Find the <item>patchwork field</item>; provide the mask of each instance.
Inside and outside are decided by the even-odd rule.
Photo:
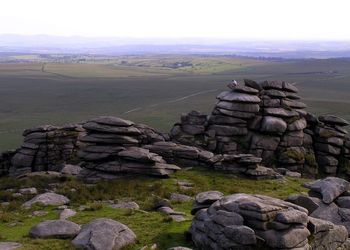
[[[0,151],[18,147],[22,139],[21,134],[24,129],[41,124],[53,124],[60,125],[65,123],[82,121],[100,115],[114,115],[148,124],[165,132],[169,131],[173,123],[179,119],[180,114],[194,109],[209,113],[215,102],[215,96],[226,88],[226,83],[232,79],[252,78],[256,80],[279,79],[297,83],[302,97],[309,106],[310,111],[318,114],[325,113],[334,113],[350,120],[350,59],[306,60],[262,60],[215,56],[131,56],[113,58],[99,57],[94,59],[88,58],[81,63],[75,63],[56,61],[38,61],[7,64],[0,64]]]

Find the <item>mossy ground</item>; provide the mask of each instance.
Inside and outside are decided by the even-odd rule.
[[[139,249],[144,246],[150,246],[156,242],[158,249],[166,249],[173,246],[191,246],[191,242],[186,241],[185,233],[190,225],[191,219],[190,211],[192,202],[173,204],[174,210],[186,213],[188,221],[182,222],[172,222],[165,216],[150,210],[155,197],[162,197],[167,198],[171,192],[175,192],[192,195],[202,191],[213,190],[218,190],[226,194],[237,193],[250,193],[263,194],[282,199],[293,193],[300,193],[306,190],[300,186],[306,179],[288,179],[284,182],[276,180],[249,180],[229,174],[215,172],[202,169],[194,169],[179,172],[166,179],[159,179],[148,177],[125,177],[112,181],[104,181],[94,185],[88,185],[71,178],[62,178],[44,179],[35,177],[20,180],[0,179],[0,201],[10,201],[10,206],[0,209],[0,241],[16,241],[23,244],[23,249],[29,250],[46,249],[73,249],[69,240],[48,240],[32,239],[28,237],[29,228],[43,220],[58,218],[57,210],[53,207],[40,208],[35,206],[29,210],[22,209],[20,205],[32,196],[26,196],[14,199],[6,189],[10,188],[27,187],[37,187],[41,193],[47,188],[52,188],[52,183],[56,183],[56,192],[63,194],[71,199],[70,207],[79,212],[71,220],[80,224],[84,224],[95,218],[105,217],[114,219],[129,226],[137,236],[137,243],[127,249]],[[110,208],[107,203],[97,203],[103,200],[133,200],[141,206],[142,211],[135,211]],[[187,181],[194,184],[194,188],[185,190],[176,185],[176,181]],[[32,212],[38,209],[47,211],[48,215],[41,217],[31,217]],[[91,208],[84,211],[79,211],[79,205],[85,205]],[[76,191],[72,192],[73,187]]]

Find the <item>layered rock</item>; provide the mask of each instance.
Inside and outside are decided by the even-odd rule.
[[[171,131],[170,135],[173,141],[179,142],[187,145],[200,147],[217,154],[226,154],[233,155],[249,153],[261,158],[266,165],[285,168],[291,171],[297,171],[308,177],[317,177],[319,164],[322,173],[334,175],[341,173],[345,174],[350,173],[350,140],[344,127],[349,123],[341,118],[329,115],[323,115],[318,118],[305,111],[306,105],[299,100],[298,90],[294,84],[282,81],[266,81],[259,83],[249,80],[245,80],[245,85],[231,86],[229,91],[223,92],[217,96],[218,101],[209,117],[197,111],[182,115],[181,122],[176,124]]]
[[[82,129],[80,125],[69,125],[62,127],[57,127],[49,125],[45,125],[23,131],[24,141],[21,147],[15,153],[11,160],[11,166],[9,169],[9,175],[16,176],[30,172],[43,171],[58,171],[62,163],[74,163],[76,160],[77,142],[77,138]]]
[[[246,175],[257,179],[276,176],[272,168],[282,169],[286,173],[300,172],[305,177],[315,177],[319,174],[345,176],[350,175],[350,138],[344,128],[349,123],[341,118],[331,115],[324,115],[317,117],[305,111],[306,105],[301,102],[296,85],[282,81],[265,81],[260,83],[250,80],[245,80],[245,84],[236,86],[230,85],[230,90],[223,92],[217,96],[218,101],[210,115],[206,115],[197,111],[192,111],[181,116],[181,121],[175,124],[169,135],[158,132],[152,128],[142,124],[137,124],[117,117],[105,116],[92,119],[82,124],[57,127],[46,125],[24,131],[24,142],[20,148],[14,152],[4,152],[0,157],[0,175],[19,175],[37,171],[59,171],[67,164],[78,164],[83,168],[79,176],[92,179],[115,178],[117,174],[127,173],[166,176],[178,169],[174,164],[182,167],[202,166]]]
[[[347,131],[342,128],[348,125],[349,123],[343,119],[332,115],[323,115],[319,117],[317,122],[314,126],[314,147],[316,158],[318,163],[321,167],[321,171],[326,174],[335,176],[340,169],[338,169],[340,156],[345,155],[347,150],[344,146],[345,142],[347,140]]]
[[[234,194],[219,199],[208,207],[204,207],[196,210],[189,232],[194,243],[198,249],[270,249],[348,249],[347,234],[346,229],[342,226],[338,226],[326,221],[319,219],[310,218],[306,209],[289,202],[261,195]]]
[[[166,140],[164,136],[149,127],[145,125],[137,125],[130,121],[115,117],[106,116],[93,119],[83,124],[83,128],[87,131],[79,136],[79,148],[78,155],[83,161],[82,166],[86,169],[80,172],[80,176],[86,178],[95,178],[99,176],[94,171],[115,175],[122,173],[142,174],[146,175],[167,176],[180,168],[167,163],[161,156],[151,152],[147,149],[140,147],[143,145]]]

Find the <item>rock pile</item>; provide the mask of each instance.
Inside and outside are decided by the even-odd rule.
[[[317,161],[321,168],[320,170],[324,173],[328,175],[336,175],[338,169],[339,163],[339,159],[341,155],[345,156],[346,152],[349,152],[349,148],[350,144],[345,145],[345,140],[348,141],[347,136],[347,131],[342,128],[350,124],[343,119],[332,115],[323,115],[318,118],[317,124],[316,122],[313,127],[314,135],[314,148]]]
[[[315,219],[309,219],[308,215],[308,211],[304,208],[282,200],[260,195],[236,194],[221,198],[208,207],[197,210],[190,228],[189,232],[194,243],[198,249],[289,249],[335,249],[342,247],[341,249],[346,249],[347,240],[346,229],[342,226],[337,226],[326,221]]]
[[[109,174],[127,173],[162,176],[165,176],[179,169],[177,166],[168,164],[162,157],[140,146],[147,144],[165,140],[164,136],[158,133],[154,130],[144,125],[136,125],[130,121],[115,117],[107,116],[93,119],[83,124],[83,128],[87,131],[79,136],[79,148],[78,155],[84,162],[82,165],[84,168]],[[84,177],[90,176],[91,172],[85,170],[79,173]]]
[[[343,179],[335,177],[327,177],[327,178],[318,180],[310,183],[304,185],[311,190],[308,195],[293,195],[288,198],[288,202],[289,201],[303,207],[307,209],[310,217],[316,218],[328,221],[336,225],[340,225],[344,226],[350,234],[350,187],[350,183]]]
[[[12,158],[11,166],[9,170],[9,174],[15,176],[27,173],[39,171],[58,171],[61,164],[67,162],[74,162],[76,159],[76,154],[77,146],[76,144],[79,133],[82,129],[80,125],[69,125],[62,127],[57,127],[49,125],[44,125],[32,129],[28,129],[23,132],[24,141],[21,147],[16,152]]]

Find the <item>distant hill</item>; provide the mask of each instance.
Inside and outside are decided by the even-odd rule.
[[[188,38],[168,39],[157,38],[151,39],[131,38],[95,37],[67,37],[43,35],[28,35],[4,34],[0,36],[0,53],[48,53],[79,54],[83,53],[113,55],[148,54],[196,54],[235,55],[252,57],[295,58],[329,58],[350,57],[350,41],[242,41],[203,39],[192,39]]]

